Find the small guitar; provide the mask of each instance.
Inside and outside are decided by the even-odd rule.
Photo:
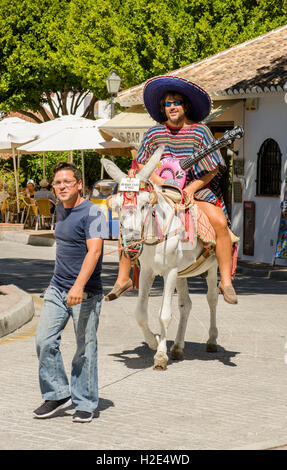
[[[195,152],[191,155],[181,159],[170,157],[163,158],[160,162],[156,170],[156,174],[165,179],[171,179],[182,189],[184,188],[186,181],[186,170],[190,168],[194,164],[209,154],[218,149],[229,145],[236,139],[241,138],[244,134],[244,129],[240,125],[226,132],[220,138],[215,140],[205,147]]]

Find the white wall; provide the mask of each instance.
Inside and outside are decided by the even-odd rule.
[[[280,217],[280,203],[283,198],[283,192],[285,188],[285,179],[287,168],[287,105],[284,99],[284,93],[279,94],[266,94],[259,99],[257,111],[244,111],[244,126],[245,132],[244,141],[240,151],[239,157],[244,158],[245,169],[246,187],[243,183],[243,201],[255,201],[255,225],[254,256],[247,256],[242,254],[243,238],[243,204],[233,204],[232,211],[232,228],[241,238],[239,249],[239,258],[258,262],[273,263],[277,240]],[[256,196],[257,159],[257,155],[262,144],[268,138],[272,138],[277,142],[280,148],[282,155],[281,197],[264,197]],[[287,264],[285,260],[281,260],[276,264]]]

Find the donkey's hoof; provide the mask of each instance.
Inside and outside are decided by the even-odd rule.
[[[213,353],[217,352],[217,346],[216,344],[208,343],[206,345],[206,352]]]
[[[167,356],[165,353],[158,353],[154,358],[154,364],[153,369],[156,370],[166,370],[167,368],[168,357]]]
[[[173,360],[182,360],[184,355],[183,349],[176,345],[173,345],[170,351],[170,359]]]

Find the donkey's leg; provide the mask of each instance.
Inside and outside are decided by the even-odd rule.
[[[183,360],[184,344],[184,340],[187,324],[188,318],[192,307],[192,303],[189,296],[188,289],[187,278],[177,278],[176,285],[178,297],[178,305],[180,314],[180,318],[178,326],[177,334],[173,345],[170,352],[170,359],[175,360]]]
[[[216,325],[216,309],[218,301],[217,278],[217,263],[213,263],[215,264],[208,270],[207,283],[208,289],[207,296],[207,300],[209,305],[210,311],[210,319],[209,338],[206,344],[206,352],[217,352],[217,341],[218,331]]]
[[[157,350],[157,352],[154,357],[154,369],[165,370],[167,366],[168,358],[167,353],[167,348],[166,344],[168,327],[170,323],[172,315],[172,299],[174,292],[176,284],[177,274],[177,268],[172,268],[164,278],[164,287],[163,298],[161,307],[159,320],[161,327],[161,335],[159,344]]]
[[[158,346],[158,342],[155,335],[151,331],[148,325],[148,305],[149,293],[153,283],[154,279],[154,275],[152,270],[146,270],[141,268],[139,280],[139,292],[136,307],[135,313],[137,322],[143,332],[145,340],[151,349],[156,350]]]

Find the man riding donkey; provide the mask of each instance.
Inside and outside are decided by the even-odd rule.
[[[158,147],[164,145],[164,150],[161,158],[171,157],[178,159],[191,155],[196,151],[209,145],[214,139],[211,132],[207,126],[200,122],[209,115],[211,108],[211,99],[208,93],[196,84],[186,79],[168,75],[151,78],[145,85],[143,95],[145,106],[152,118],[160,124],[149,129],[145,135],[137,156],[138,166],[140,170]],[[219,181],[226,168],[225,162],[219,150],[216,150],[201,159],[188,170],[184,193],[195,202],[208,218],[215,232],[216,240],[216,253],[220,274],[219,290],[223,295],[225,301],[231,304],[237,304],[237,297],[232,284],[232,243],[228,227],[229,222],[225,205],[219,185]],[[132,281],[129,277],[131,265],[130,258],[122,254],[120,260],[117,280],[112,290],[106,295],[105,300],[109,301],[115,299],[132,286]],[[155,185],[164,185],[165,179],[153,172],[150,179]]]

